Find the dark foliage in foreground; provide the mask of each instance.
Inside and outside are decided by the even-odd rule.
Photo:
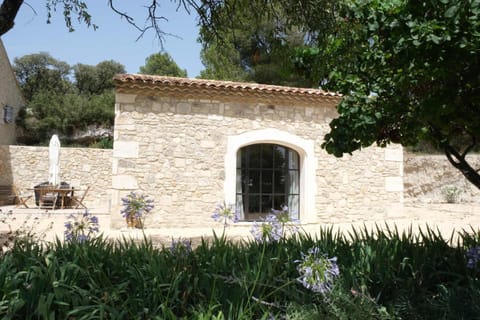
[[[100,237],[80,243],[56,243],[40,245],[27,240],[17,241],[12,249],[3,256],[0,263],[0,312],[2,319],[241,319],[380,319],[475,319],[480,313],[480,287],[477,270],[467,268],[466,250],[479,244],[479,233],[459,232],[457,243],[443,241],[440,234],[427,228],[417,236],[410,232],[362,230],[346,236],[340,235],[329,229],[322,229],[317,238],[301,234],[291,238],[268,244],[250,241],[237,244],[217,235],[210,241],[205,240],[192,250],[186,242],[177,242],[175,246],[156,248],[148,239],[140,243],[128,240],[113,242]],[[337,256],[340,274],[332,291],[324,295],[306,290],[298,280],[297,262],[311,247],[317,247],[328,257]]]

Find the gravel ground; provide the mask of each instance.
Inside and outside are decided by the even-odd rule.
[[[374,221],[366,220],[360,223],[312,224],[302,225],[303,230],[313,235],[323,226],[329,227],[346,232],[359,227],[375,228],[375,225],[396,227],[401,231],[410,228],[415,231],[426,226],[439,230],[445,238],[450,238],[453,231],[480,229],[480,204],[410,204],[396,210],[383,221]],[[52,212],[46,212],[45,210],[16,208],[12,206],[0,207],[3,217],[6,212],[13,212],[0,225],[0,233],[4,234],[11,230],[17,230],[21,228],[42,235],[42,239],[49,241],[53,240],[57,237],[63,239],[65,229],[64,224],[70,214],[84,212],[80,210],[56,210]],[[146,236],[151,238],[154,243],[158,245],[171,243],[171,239],[186,238],[192,239],[193,244],[201,242],[202,237],[206,239],[211,238],[214,230],[219,236],[224,230],[220,224],[218,228],[160,228],[156,229],[146,228],[143,233],[140,229],[110,229],[110,215],[102,213],[101,210],[89,210],[99,218],[100,230],[106,236],[113,239],[120,239],[125,238],[141,241]],[[251,237],[250,232],[251,224],[243,223],[225,229],[226,235],[230,238],[237,240],[245,239]]]

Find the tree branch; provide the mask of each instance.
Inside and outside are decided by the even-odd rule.
[[[4,0],[0,7],[0,36],[6,33],[13,28],[14,24],[15,17],[16,17],[20,7],[23,3],[23,0]]]
[[[165,36],[171,36],[180,38],[174,34],[168,33],[163,31],[159,23],[162,21],[168,22],[168,19],[164,16],[159,14],[160,9],[159,0],[151,0],[151,3],[146,7],[148,14],[145,20],[145,26],[140,26],[137,22],[134,17],[126,12],[121,11],[115,4],[115,0],[108,0],[108,4],[111,9],[122,18],[123,18],[141,33],[137,38],[137,41],[142,38],[147,31],[153,30],[161,45],[163,48],[163,43]],[[184,0],[180,0],[177,7],[177,11],[182,5],[186,10],[189,14],[189,10],[187,10],[187,4]],[[189,3],[193,1],[188,1]]]

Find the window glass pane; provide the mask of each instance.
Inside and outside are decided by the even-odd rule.
[[[286,148],[281,146],[276,145],[274,148],[274,167],[277,168],[284,168],[286,165]]]
[[[286,183],[286,175],[284,171],[276,170],[274,172],[274,192],[277,193],[285,193],[286,191],[285,185]]]
[[[255,196],[251,195],[247,197],[246,197],[248,202],[248,206],[245,207],[248,207],[248,213],[259,213],[260,211],[260,196],[254,195]]]
[[[272,208],[273,208],[273,200],[271,195],[263,195],[262,198],[262,203],[261,212],[264,213],[270,213]]]
[[[7,123],[13,123],[13,107],[9,106],[4,106],[4,122]]]
[[[299,169],[299,158],[298,153],[293,150],[289,150],[288,154],[289,160],[289,169]]]
[[[288,193],[293,194],[298,194],[299,192],[299,171],[295,170],[290,170],[289,173],[289,184]]]
[[[260,193],[260,184],[261,180],[260,179],[261,175],[261,171],[259,170],[250,170],[248,176],[248,189],[245,189],[250,193]]]
[[[270,169],[273,168],[273,145],[263,145],[262,152],[262,168],[266,169]]]
[[[283,146],[274,144],[257,144],[247,146],[239,150],[237,157],[237,177],[236,181],[237,199],[237,208],[241,212],[243,212],[242,219],[249,220],[256,220],[269,214],[272,208],[276,210],[280,210],[286,205],[294,218],[298,218],[299,210],[300,206],[299,202],[300,196],[300,159],[298,154],[293,150]]]
[[[241,184],[241,188],[239,188],[237,187],[237,193],[243,193],[248,192],[249,188],[249,177],[246,170],[237,170],[237,175],[239,171],[241,171],[242,172],[240,184]],[[238,180],[237,181],[237,185],[238,187]],[[236,178],[238,179],[238,177]]]
[[[264,193],[272,193],[273,191],[273,171],[269,170],[263,170],[262,173],[262,184],[261,182],[262,188],[261,192]]]
[[[248,151],[246,152],[247,156],[244,163],[250,168],[261,168],[261,145],[251,145],[253,146],[248,146],[247,149]]]

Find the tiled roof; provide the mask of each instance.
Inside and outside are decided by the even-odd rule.
[[[340,95],[338,94],[317,89],[289,87],[285,86],[267,85],[252,83],[183,78],[159,76],[138,74],[121,74],[114,77],[117,92],[122,93],[147,94],[152,95],[183,96],[188,98],[211,99],[246,99],[265,100],[273,102],[278,100],[285,101],[303,101],[316,102],[323,101],[338,102]]]

